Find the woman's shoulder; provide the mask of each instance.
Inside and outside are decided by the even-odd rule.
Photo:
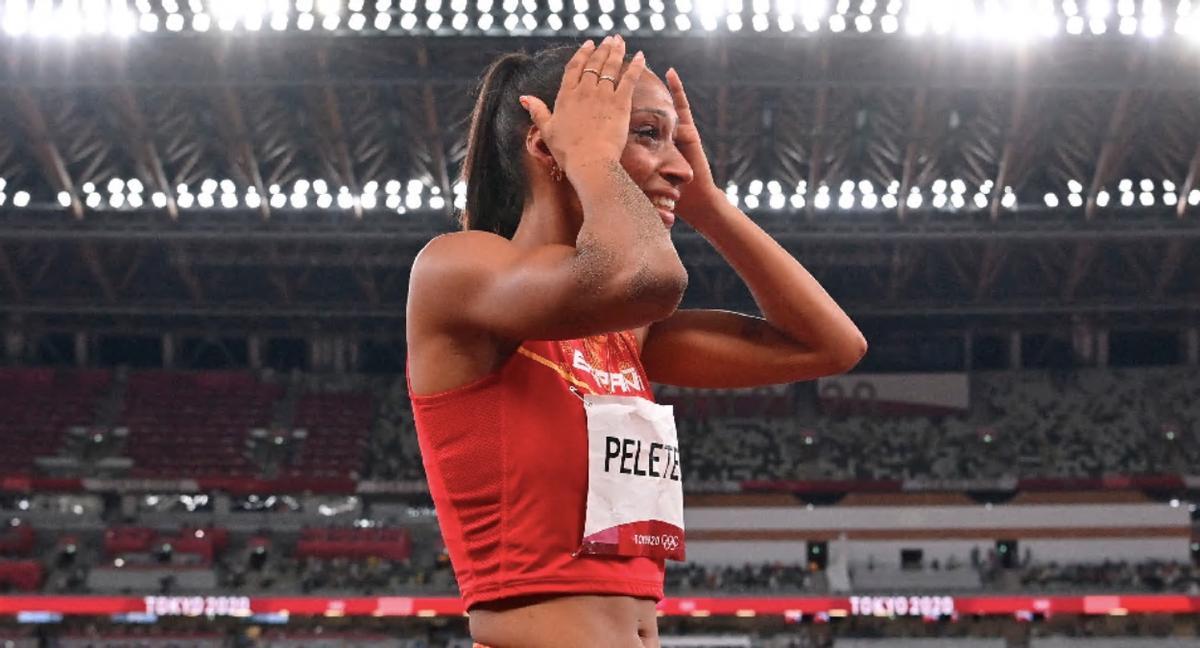
[[[410,281],[413,285],[428,284],[442,284],[448,281],[470,281],[480,273],[488,272],[494,266],[505,262],[517,252],[511,240],[490,232],[473,230],[448,233],[433,238],[420,250],[414,259],[410,272]]]

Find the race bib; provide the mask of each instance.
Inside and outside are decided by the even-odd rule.
[[[639,396],[583,395],[587,421],[589,457],[589,477],[583,540],[578,554],[642,556],[683,561],[685,556],[683,521],[682,470],[672,407],[656,404]]]

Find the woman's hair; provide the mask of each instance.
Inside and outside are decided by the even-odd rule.
[[[527,180],[523,160],[524,140],[532,122],[528,113],[518,102],[522,95],[539,97],[551,111],[561,83],[565,65],[576,51],[574,47],[554,47],[531,54],[511,53],[499,57],[486,70],[477,89],[477,97],[471,117],[466,153],[459,179],[466,184],[465,208],[459,217],[463,229],[489,231],[511,239],[518,226],[524,205]]]

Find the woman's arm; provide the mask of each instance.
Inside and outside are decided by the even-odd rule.
[[[679,119],[675,142],[692,167],[694,176],[677,205],[677,213],[705,237],[729,263],[746,284],[766,319],[722,311],[682,311],[650,326],[644,337],[643,361],[652,381],[695,386],[731,386],[790,382],[850,370],[866,352],[867,342],[857,327],[810,273],[766,232],[732,204],[715,184],[679,76],[672,68],[666,76]]]

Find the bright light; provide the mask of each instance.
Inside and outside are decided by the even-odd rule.
[[[166,195],[162,192],[154,192],[151,197],[151,201],[153,205],[157,208],[165,208],[167,204],[167,199]]]
[[[1055,208],[1059,206],[1059,202],[1058,198],[1055,194],[1051,193],[1047,193],[1044,197],[1044,201],[1047,207],[1051,208]]]
[[[63,207],[68,207],[72,204],[72,199],[70,193],[63,191],[58,193],[58,200],[59,204]]]
[[[15,193],[13,197],[13,204],[17,207],[24,207],[28,205],[30,201],[30,194],[27,192],[22,190]]]

